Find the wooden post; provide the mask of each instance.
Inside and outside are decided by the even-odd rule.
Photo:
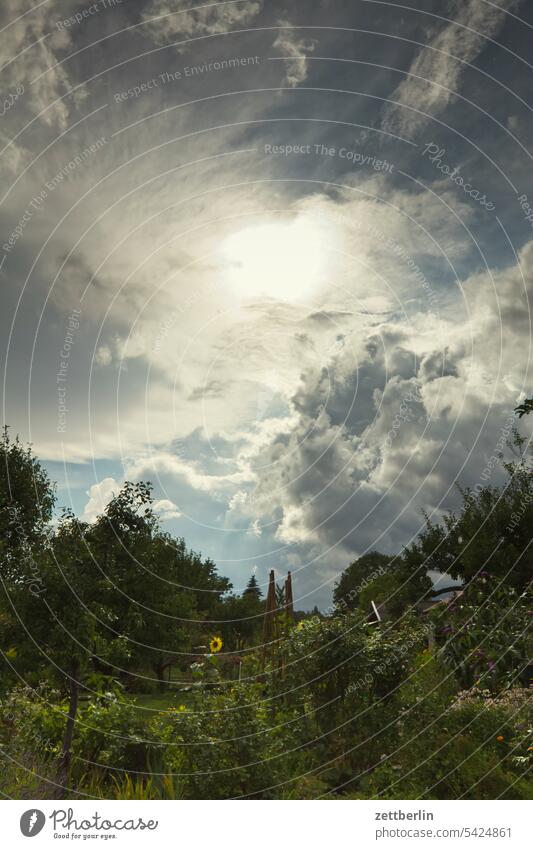
[[[285,584],[285,604],[286,616],[287,620],[291,625],[294,620],[293,593],[292,592],[292,580],[291,573],[289,570]]]
[[[275,643],[277,636],[277,627],[276,614],[277,610],[275,580],[274,570],[270,570],[269,584],[265,606],[263,626],[262,664],[263,669],[266,663],[267,653],[274,657],[275,651]]]

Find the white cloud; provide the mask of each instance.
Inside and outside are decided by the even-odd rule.
[[[112,354],[110,349],[107,345],[99,346],[95,354],[94,360],[97,365],[104,367],[109,365],[112,361]]]
[[[327,365],[307,369],[291,402],[290,428],[258,446],[253,464],[259,479],[254,493],[231,501],[231,509],[242,525],[246,517],[266,528],[272,521],[278,543],[300,546],[303,551],[315,549],[342,560],[372,548],[398,551],[423,526],[422,509],[437,513],[457,502],[456,480],[465,485],[488,482],[480,476],[509,423],[520,390],[533,383],[533,367],[526,362],[530,336],[528,301],[533,296],[533,241],[520,252],[520,265],[473,275],[462,283],[468,309],[459,321],[459,314],[429,321],[429,332],[419,332],[428,317],[421,313],[420,322],[382,323],[366,332],[355,362],[347,345],[334,350]],[[495,468],[490,481],[495,484],[502,480],[502,472]],[[305,582],[316,582],[317,570],[312,568]],[[526,433],[530,422],[521,423]]]
[[[20,102],[35,115],[40,114],[40,120],[47,126],[63,130],[67,128],[69,113],[69,97],[60,101],[49,109],[44,108],[55,101],[71,89],[72,83],[64,65],[59,64],[61,55],[66,52],[72,43],[71,34],[66,30],[57,29],[58,12],[53,8],[54,4],[42,3],[36,6],[29,0],[4,0],[2,5],[3,19],[9,21],[0,35],[0,64],[3,68],[2,88],[4,92],[14,91],[21,83],[25,89]],[[85,90],[81,86],[70,98],[78,105],[85,97]]]
[[[0,168],[5,174],[7,179],[11,179],[18,174],[31,162],[32,157],[29,151],[22,146],[13,142],[8,136],[0,131],[0,147],[3,151],[0,160]]]
[[[156,43],[166,43],[170,41],[214,34],[249,25],[258,16],[263,4],[262,0],[242,0],[242,2],[221,3],[201,6],[191,10],[190,0],[175,0],[171,3],[166,0],[151,0],[143,14],[145,24],[143,31],[149,34]]]
[[[250,470],[231,472],[226,475],[206,474],[196,469],[194,464],[189,464],[175,455],[164,451],[152,454],[148,457],[136,459],[128,468],[127,476],[131,479],[146,479],[152,476],[170,476],[185,483],[194,490],[201,492],[208,493],[213,496],[218,496],[244,484],[252,482],[255,478],[254,473]]]
[[[260,537],[262,533],[261,526],[259,520],[254,520],[251,524],[249,528],[248,533],[254,537]]]
[[[286,68],[286,72],[283,85],[291,87],[295,87],[305,81],[308,72],[307,55],[314,51],[316,44],[315,40],[299,36],[296,30],[292,31],[289,29],[281,29],[272,47],[278,50],[280,54],[287,57],[285,62]],[[280,21],[280,27],[290,27],[287,21]]]
[[[101,515],[113,497],[119,493],[121,486],[113,477],[107,477],[100,482],[91,486],[87,493],[89,499],[85,507],[81,519],[92,524],[100,514]]]
[[[168,499],[161,499],[153,502],[153,512],[163,521],[167,521],[178,518],[182,515],[177,506],[174,502]]]
[[[85,507],[81,518],[85,521],[92,523],[104,512],[106,507],[116,495],[120,492],[121,484],[111,477],[107,477],[100,482],[91,486],[87,493],[89,499]],[[155,514],[163,521],[167,521],[178,518],[182,515],[177,505],[169,499],[164,498],[154,501],[152,507]]]
[[[429,119],[411,110],[415,109],[432,117],[438,116],[452,100],[453,93],[458,91],[465,68],[464,63],[472,63],[488,43],[488,39],[496,37],[506,18],[505,12],[516,8],[520,0],[500,0],[498,5],[480,0],[455,0],[449,6],[447,17],[453,19],[454,23],[444,24],[427,46],[421,49],[409,68],[407,76],[390,96],[398,105],[387,104],[384,113],[383,128],[407,138],[413,136]]]

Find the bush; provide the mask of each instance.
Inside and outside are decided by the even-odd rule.
[[[469,585],[466,591],[452,602],[432,614],[437,630],[437,638],[447,661],[455,671],[460,687],[468,689],[479,683],[493,692],[520,683],[525,686],[529,684],[530,659],[533,653],[533,642],[531,628],[531,592],[519,593],[511,587],[506,587],[485,575],[481,575]]]
[[[187,707],[182,706],[154,719],[150,725],[150,733],[159,741],[163,772],[172,775],[182,797],[197,799],[222,799],[243,796],[269,797],[276,798],[276,791],[268,791],[269,786],[283,783],[306,771],[305,759],[299,754],[291,755],[290,751],[299,735],[294,723],[286,725],[289,715],[271,702],[265,701],[265,687],[260,684],[248,684],[226,688],[222,691],[198,689]]]
[[[74,735],[72,777],[74,783],[89,770],[103,768],[105,780],[110,779],[114,771],[148,771],[151,746],[145,737],[143,720],[132,703],[121,701],[114,695],[110,694],[91,702],[79,708]],[[7,751],[15,757],[17,753],[31,753],[43,761],[52,765],[57,763],[63,737],[68,706],[56,691],[44,684],[37,688],[15,687],[0,704],[0,725],[1,741]]]
[[[526,776],[531,760],[531,708],[528,690],[511,690],[495,699],[487,692],[473,691],[460,694],[425,726],[416,715],[406,721],[401,736],[402,744],[372,774],[362,785],[362,797],[425,799],[494,799],[498,798],[529,799],[533,791],[533,781]]]

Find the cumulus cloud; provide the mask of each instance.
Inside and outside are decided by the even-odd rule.
[[[89,499],[84,509],[82,516],[82,520],[92,523],[101,515],[114,496],[118,494],[122,486],[112,477],[107,477],[98,483],[92,485],[87,493]]]
[[[161,521],[168,521],[179,518],[181,514],[176,504],[172,501],[168,499],[161,499],[155,501],[153,504],[153,511],[158,516]]]
[[[81,518],[85,521],[92,523],[104,512],[106,507],[111,501],[121,490],[121,484],[111,477],[106,477],[101,481],[91,486],[87,493],[89,499],[86,504]],[[181,513],[177,505],[171,500],[167,498],[163,498],[154,500],[152,508],[155,514],[161,521],[169,521],[180,517]]]
[[[426,46],[420,50],[408,70],[407,76],[389,97],[396,104],[387,104],[384,112],[383,129],[410,138],[432,118],[438,116],[452,100],[454,92],[458,92],[465,69],[465,63],[472,63],[488,43],[488,39],[495,38],[505,22],[507,11],[511,11],[519,5],[520,0],[501,0],[498,5],[480,0],[453,0],[448,6],[446,17],[453,21],[443,25]]]
[[[528,301],[533,294],[533,276],[530,271],[533,242],[520,252],[519,263],[497,271],[472,275],[464,281],[464,293],[470,304],[470,317],[461,322],[440,318],[441,333],[448,343],[439,347],[434,334],[421,336],[413,325],[386,322],[368,333],[354,360],[346,346],[333,351],[327,367],[305,369],[290,403],[293,414],[288,428],[260,446],[254,463],[258,481],[253,493],[234,498],[229,509],[242,523],[247,515],[267,527],[272,523],[278,543],[312,553],[319,550],[324,558],[342,562],[373,548],[394,552],[409,542],[423,524],[422,510],[438,514],[459,502],[456,482],[472,486],[487,479],[480,477],[510,421],[521,388],[533,381],[533,370],[524,359],[530,336]],[[329,572],[314,567],[300,577],[301,586],[311,586]],[[503,480],[501,468],[491,470],[491,483]]]

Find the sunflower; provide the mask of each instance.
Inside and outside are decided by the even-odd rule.
[[[213,636],[210,641],[209,645],[211,653],[217,653],[221,650],[223,646],[223,642],[221,636]]]

